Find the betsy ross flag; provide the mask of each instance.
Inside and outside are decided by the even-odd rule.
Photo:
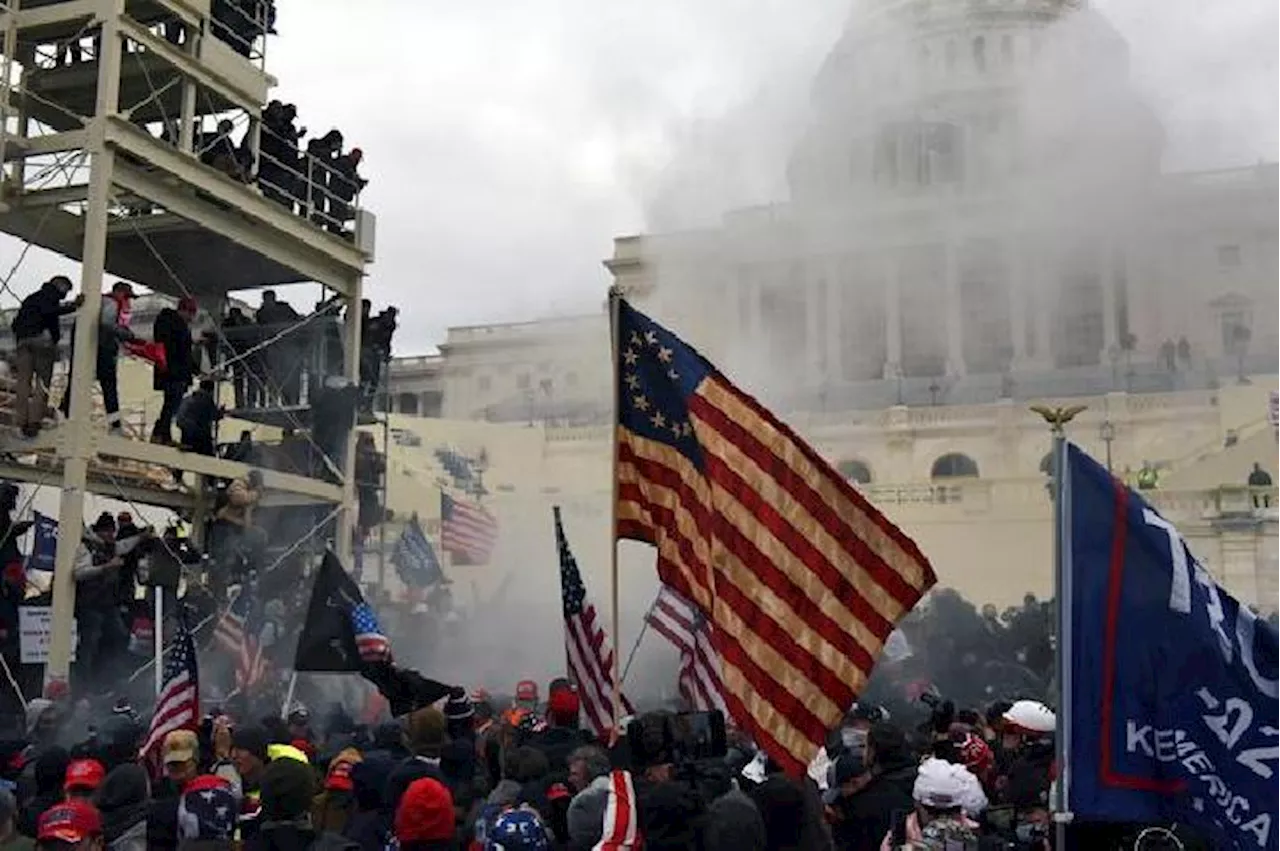
[[[410,520],[395,545],[391,558],[392,563],[396,566],[398,575],[407,586],[414,588],[424,588],[444,581],[444,576],[438,558],[416,515]]]
[[[882,645],[894,626],[935,582],[934,571],[914,543],[882,515],[807,444],[684,342],[618,297],[614,338],[617,349],[617,537],[655,545],[659,579],[693,604],[710,621],[712,643],[720,659],[725,702],[731,716],[788,772],[798,776],[867,680]]]
[[[236,688],[243,693],[257,684],[266,675],[267,665],[260,640],[262,623],[260,608],[254,605],[256,590],[244,584],[216,625],[214,635],[216,642],[236,659],[235,676]]]
[[[198,672],[194,643],[184,619],[180,614],[178,618],[178,629],[165,661],[162,673],[162,686],[148,732],[141,750],[143,756],[155,759],[166,735],[175,730],[198,730],[199,722]]]
[[[483,565],[489,562],[498,535],[498,525],[494,516],[482,506],[455,499],[441,491],[441,544],[443,549],[451,555],[455,565]]]
[[[335,554],[327,550],[318,570],[306,620],[298,640],[294,664],[295,671],[326,672],[359,672],[364,664],[390,660],[390,642],[380,627],[372,608],[365,602],[359,588],[346,572]]]
[[[613,696],[614,652],[594,607],[587,598],[585,586],[564,532],[559,506],[553,512],[560,571],[568,675],[577,687],[582,711],[596,736],[603,736],[613,728],[614,715]],[[623,715],[633,714],[633,710],[623,695]]]
[[[729,716],[724,700],[719,659],[711,641],[709,624],[696,607],[671,589],[662,587],[648,616],[648,622],[651,628],[668,640],[680,653],[680,666],[677,683],[680,694],[693,711],[707,711],[718,710]]]

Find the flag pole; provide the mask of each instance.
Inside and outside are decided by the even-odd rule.
[[[636,639],[630,651],[627,661],[623,667],[619,682],[624,684],[635,656],[649,627],[652,614],[661,596],[661,590],[659,590],[647,611]]]
[[[154,605],[153,643],[154,675],[155,696],[158,698],[163,687],[163,614],[164,608],[163,604],[164,588],[160,586],[154,586],[153,592],[155,596]]]
[[[613,720],[612,735],[615,742],[620,734],[621,709],[622,705],[620,665],[620,601],[618,548],[619,468],[620,371],[620,331],[619,326],[621,291],[615,284],[609,290],[610,332],[611,337],[613,420],[611,471],[612,486],[610,540],[611,611],[612,633],[614,644],[612,672],[613,683],[612,708]]]
[[[288,720],[289,708],[292,704],[297,684],[298,674],[295,669],[291,674],[287,691],[284,701],[282,705],[280,718]]]
[[[1071,691],[1072,681],[1072,585],[1070,527],[1070,480],[1067,461],[1068,447],[1064,426],[1085,409],[1084,405],[1052,409],[1037,406],[1030,409],[1041,415],[1050,426],[1052,439],[1054,558],[1054,592],[1056,623],[1056,640],[1055,655],[1058,690],[1056,711],[1055,756],[1058,769],[1053,802],[1056,848],[1067,848],[1067,827],[1072,821],[1069,792],[1070,776]]]

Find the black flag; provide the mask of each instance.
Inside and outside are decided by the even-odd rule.
[[[343,568],[333,551],[327,551],[317,574],[307,616],[298,640],[294,664],[295,671],[326,672],[358,672],[363,668],[351,615],[355,607],[363,604],[363,597],[358,587]]]

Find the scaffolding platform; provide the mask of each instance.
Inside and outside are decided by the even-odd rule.
[[[226,417],[280,429],[310,429],[312,425],[312,410],[310,405],[272,406],[228,409]],[[382,417],[371,413],[357,413],[356,426],[368,426],[382,424]]]
[[[321,530],[340,556],[350,558],[355,515],[355,421],[340,466],[327,458],[329,479],[272,470],[114,434],[94,414],[96,334],[108,274],[171,297],[190,297],[211,317],[220,350],[234,351],[220,325],[229,292],[315,281],[345,304],[342,346],[348,354],[360,351],[362,283],[374,255],[375,218],[360,206],[359,181],[341,175],[334,152],[318,159],[289,139],[279,161],[265,153],[269,97],[276,80],[263,67],[268,22],[249,17],[229,19],[239,6],[208,0],[7,0],[0,9],[0,99],[10,119],[0,129],[0,230],[80,262],[83,303],[77,310],[67,419],[50,416],[40,434],[28,438],[14,430],[0,383],[0,477],[61,489],[61,528],[78,528],[83,522],[85,492],[192,513],[196,529],[212,502],[199,480],[245,478],[253,469],[263,474],[263,506],[318,506],[316,517],[334,507],[302,540]],[[65,679],[69,665],[75,547],[57,548],[48,678]],[[236,418],[282,427],[310,428],[309,409],[234,411]],[[358,357],[346,357],[347,380],[358,385]]]

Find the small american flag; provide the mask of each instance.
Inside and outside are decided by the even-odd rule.
[[[178,620],[178,631],[170,648],[163,669],[163,685],[157,700],[150,727],[141,752],[145,756],[151,756],[162,743],[166,735],[175,730],[187,729],[197,731],[199,723],[198,673],[194,643],[184,619],[180,616]]]
[[[372,608],[362,600],[353,604],[350,610],[350,615],[357,648],[363,662],[373,663],[388,660],[390,652],[390,641],[382,632]]]
[[[566,652],[569,678],[577,685],[583,713],[595,734],[602,737],[612,729],[614,720],[613,694],[614,652],[606,634],[597,617],[595,607],[586,599],[586,589],[563,529],[559,508],[553,508],[561,580]],[[623,712],[631,715],[633,710],[623,695]]]
[[[260,638],[261,630],[261,618],[253,616],[253,591],[247,586],[241,588],[232,602],[215,627],[215,640],[236,659],[235,681],[237,689],[243,693],[261,681],[266,674],[267,666]]]
[[[712,645],[709,626],[706,620],[688,600],[664,586],[660,591],[648,616],[649,625],[672,644],[680,652],[680,668],[678,678],[678,690],[693,711],[720,710],[727,718],[729,714],[724,701],[719,658]]]
[[[498,533],[497,519],[482,506],[457,500],[441,492],[441,544],[443,549],[452,555],[455,565],[483,565],[489,563]]]

